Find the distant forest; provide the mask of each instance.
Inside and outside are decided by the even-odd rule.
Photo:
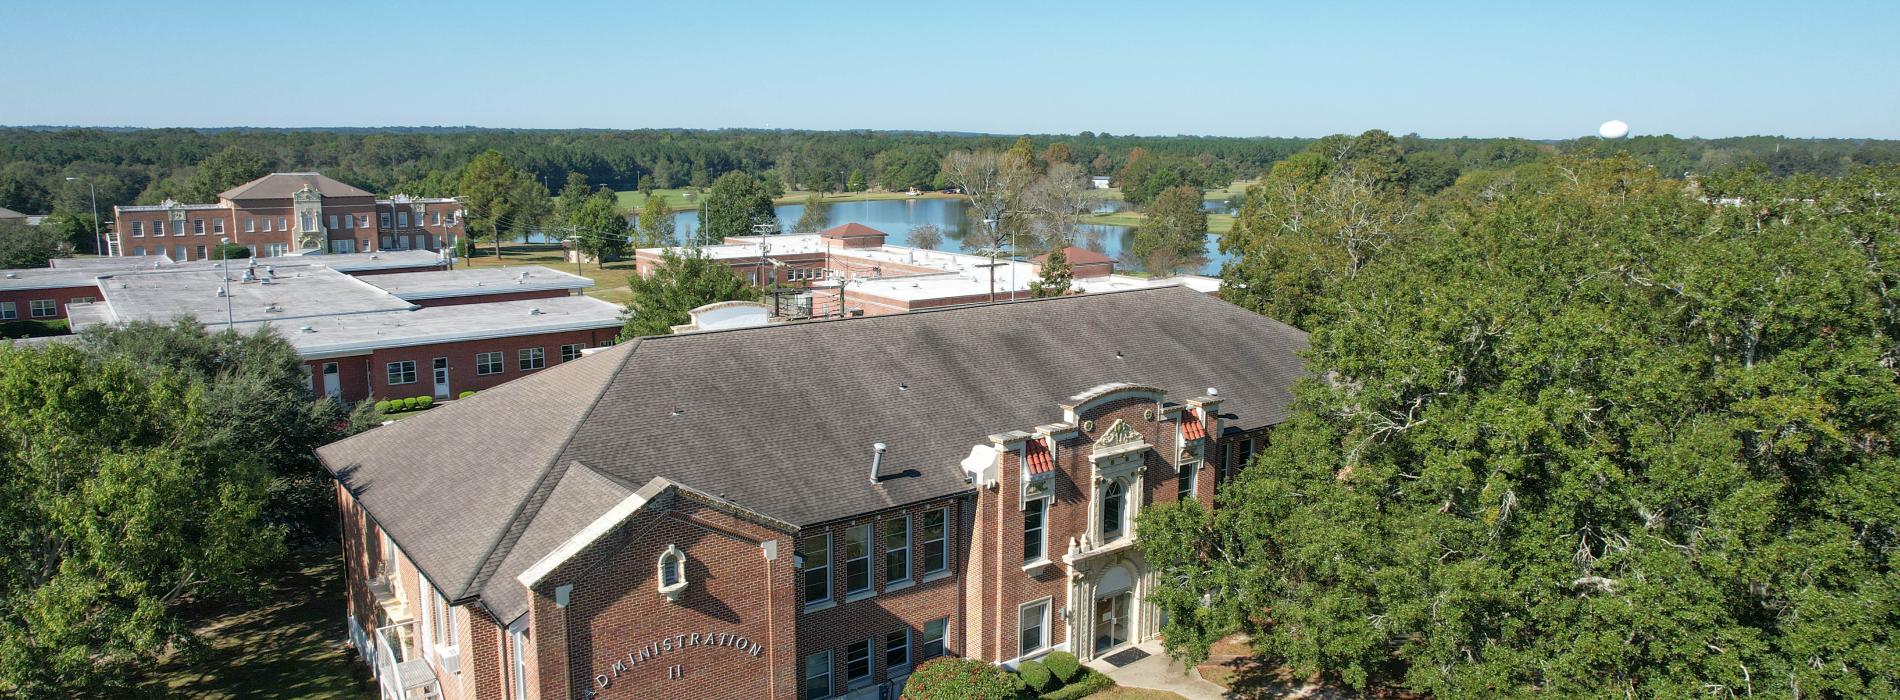
[[[0,128],[0,206],[30,214],[65,214],[68,221],[90,213],[89,184],[96,189],[102,213],[119,204],[205,200],[226,173],[199,173],[213,155],[225,154],[224,170],[234,162],[271,171],[315,170],[381,194],[451,196],[462,169],[483,151],[497,150],[514,166],[558,190],[571,172],[584,175],[589,183],[621,190],[707,186],[722,174],[739,170],[789,190],[839,190],[856,175],[866,185],[894,190],[947,186],[940,169],[945,155],[954,150],[1003,150],[1018,136],[888,131],[686,130],[508,130],[463,128],[313,129],[88,129]],[[1411,187],[1422,192],[1442,188],[1475,171],[1501,169],[1560,153],[1607,155],[1625,151],[1669,178],[1754,167],[1776,177],[1800,173],[1842,175],[1851,165],[1900,163],[1900,141],[1763,137],[1700,139],[1648,136],[1610,142],[1595,138],[1550,142],[1509,139],[1434,139],[1400,136]],[[1115,175],[1136,149],[1196,168],[1195,181],[1205,184],[1260,177],[1273,164],[1314,144],[1317,139],[1118,135],[1086,132],[1073,135],[1029,135],[1038,154],[1059,154],[1094,175]]]

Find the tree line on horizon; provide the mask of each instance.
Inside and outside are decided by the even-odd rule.
[[[952,151],[1005,151],[1020,137],[892,131],[604,130],[228,129],[55,129],[0,128],[0,206],[30,214],[53,214],[53,223],[79,243],[90,239],[91,192],[96,191],[101,212],[122,204],[209,200],[243,174],[312,169],[382,195],[455,196],[465,170],[484,153],[493,151],[553,192],[574,172],[593,184],[624,191],[710,186],[723,174],[741,171],[782,190],[942,189],[951,185],[940,164]],[[1428,139],[1411,135],[1394,137],[1407,167],[1422,185],[1448,184],[1465,173],[1506,167],[1560,153],[1628,153],[1671,178],[1757,166],[1778,177],[1799,174],[1840,175],[1853,166],[1900,162],[1900,141],[1758,137],[1701,139],[1649,136],[1611,142],[1592,137],[1555,143],[1506,138]],[[1327,139],[1117,135],[1084,131],[1074,135],[1026,135],[1038,157],[1057,156],[1088,175],[1118,177],[1139,153],[1156,156],[1147,166],[1202,185],[1258,178],[1275,163]]]

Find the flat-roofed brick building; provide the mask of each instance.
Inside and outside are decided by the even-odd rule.
[[[397,250],[443,250],[464,234],[461,204],[453,198],[418,198],[398,195],[382,200],[367,191],[315,172],[273,173],[222,192],[216,203],[182,203],[169,200],[157,205],[114,206],[114,226],[108,242],[110,255],[135,257],[164,255],[180,262],[216,258],[216,247],[221,239],[249,248],[254,256],[279,256],[296,253],[352,253]]]
[[[890,698],[919,663],[947,654],[1011,664],[1062,649],[1091,660],[1156,636],[1161,614],[1144,599],[1157,582],[1135,546],[1141,509],[1188,498],[1212,506],[1215,489],[1287,412],[1306,334],[1190,289],[1176,286],[869,317],[710,330],[633,340],[452,405],[326,446],[318,454],[337,481],[351,641],[373,665],[387,697],[566,699],[575,698]]]

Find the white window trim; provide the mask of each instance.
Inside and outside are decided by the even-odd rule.
[[[865,675],[855,678],[850,676],[850,645],[846,645],[845,672],[846,690],[854,690],[871,685],[876,675],[876,658],[877,652],[880,647],[880,640],[876,638],[862,640],[865,650]]]
[[[670,602],[679,602],[688,585],[686,572],[687,556],[675,545],[670,543],[657,561],[656,584],[659,593]],[[669,567],[673,568],[676,574],[676,581],[669,585],[665,583],[665,575]]]
[[[874,571],[875,538],[876,534],[875,529],[869,522],[845,528],[844,534],[845,546],[848,550],[853,531],[862,531],[864,535],[863,539],[864,551],[861,557],[844,559],[844,569],[846,576],[846,586],[851,585],[851,563],[862,560],[865,572],[864,580],[865,584],[862,588],[846,590],[844,601],[849,602],[866,599],[876,595],[876,589]]]
[[[1018,659],[1030,658],[1050,650],[1053,601],[1052,596],[1024,603],[1018,606],[1018,632],[1017,636],[1018,646]],[[1023,633],[1025,629],[1022,625],[1023,613],[1029,609],[1038,605],[1042,606],[1041,618],[1039,622],[1040,636],[1040,645],[1026,651],[1022,650]]]
[[[906,675],[913,666],[912,660],[914,655],[912,630],[906,627],[884,635],[883,640],[884,663],[887,677]],[[904,638],[902,645],[904,652],[904,662],[900,664],[891,664],[889,654],[891,647],[889,641],[890,634],[902,634]]]
[[[0,320],[12,320],[17,319],[17,303],[12,301],[0,302]]]
[[[528,651],[525,636],[528,630],[528,617],[524,616],[509,625],[507,632],[512,660],[511,669],[513,680],[511,684],[513,697],[519,700],[526,700],[529,696],[528,691],[526,655]]]
[[[947,617],[926,622],[921,628],[919,636],[913,649],[913,655],[912,662],[913,666],[923,661],[941,656],[947,656],[951,653],[948,644],[948,633],[950,628]],[[942,649],[938,655],[922,658],[916,658],[923,656],[922,649],[930,643],[930,638],[926,635],[929,625],[938,622],[944,623],[941,635],[936,641]]]
[[[505,372],[505,353],[500,351],[478,353],[476,360],[477,376],[491,376],[501,374]],[[483,371],[483,356],[495,355],[496,361],[493,365],[497,368],[493,371]]]
[[[883,521],[880,525],[878,536],[885,541],[886,580],[884,587],[885,591],[896,591],[916,584],[912,573],[915,567],[913,556],[913,534],[910,515],[906,514],[896,519]],[[895,522],[902,522],[904,534],[902,547],[890,547],[884,528]],[[892,553],[899,550],[903,552],[905,567],[901,577],[894,577],[889,566]]]
[[[811,680],[823,676],[826,681],[826,697],[830,697],[836,689],[836,659],[833,651],[828,649],[806,655],[801,661],[799,697],[803,698],[808,697],[807,690]],[[823,671],[820,675],[811,673],[812,665],[812,657],[823,656],[824,662],[822,666]]]
[[[1041,519],[1038,529],[1040,544],[1038,556],[1025,558],[1022,565],[1025,570],[1032,569],[1038,569],[1050,563],[1048,538],[1049,528],[1049,510],[1052,498],[1046,496],[1024,500],[1022,507],[1025,518],[1025,529],[1027,529],[1026,517],[1032,504],[1040,504]]]
[[[934,541],[940,542],[944,552],[943,557],[943,567],[939,569],[923,571],[922,582],[930,582],[949,576],[952,567],[950,546],[952,521],[949,517],[949,508],[947,506],[925,512],[921,516],[927,516],[934,512],[942,514],[943,518],[942,534],[940,540],[926,540],[919,543],[918,552],[927,552],[929,544]]]
[[[834,571],[834,559],[832,555],[832,533],[826,532],[816,536],[823,539],[823,548],[826,555],[823,567],[825,579],[825,594],[823,598],[814,600],[809,598],[805,579],[808,572],[802,566],[802,561],[799,581],[801,598],[804,598],[803,607],[806,612],[811,612],[831,607],[835,604],[834,592],[835,584],[833,577]]]
[[[385,378],[388,385],[393,386],[407,385],[416,383],[419,374],[416,370],[416,362],[412,360],[405,360],[386,363],[386,367]],[[396,374],[393,370],[394,367],[405,364],[410,365],[409,371],[404,373],[413,377],[406,381],[393,381]]]

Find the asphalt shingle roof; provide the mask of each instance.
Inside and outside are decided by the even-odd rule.
[[[220,193],[221,198],[232,200],[259,199],[287,199],[307,185],[325,197],[374,197],[372,193],[315,172],[272,173]]]
[[[505,621],[526,608],[521,596],[502,589],[519,573],[635,488],[658,476],[675,481],[801,527],[967,491],[958,462],[989,435],[1061,420],[1060,401],[1108,381],[1157,386],[1182,399],[1218,387],[1230,426],[1248,430],[1284,420],[1308,338],[1304,332],[1186,288],[1167,287],[841,320],[645,338],[523,378],[424,414],[321,448],[324,463],[446,594],[460,601],[478,596]],[[879,484],[868,481],[873,442],[888,444]]]

